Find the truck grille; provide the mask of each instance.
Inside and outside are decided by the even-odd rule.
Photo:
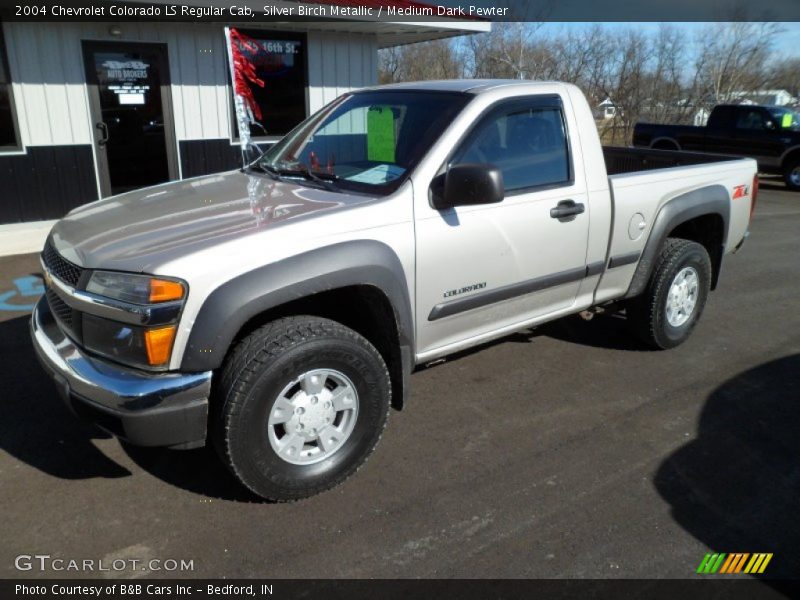
[[[52,289],[46,289],[46,297],[52,313],[61,323],[67,326],[72,326],[72,310]]]
[[[75,339],[79,339],[78,330],[78,325],[79,321],[75,318],[80,316],[69,306],[51,289],[47,288],[45,294],[50,309],[60,329],[71,338]]]
[[[82,274],[83,269],[61,257],[51,244],[48,239],[42,253],[42,259],[45,265],[55,277],[73,287],[76,286]]]

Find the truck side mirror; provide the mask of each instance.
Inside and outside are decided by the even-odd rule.
[[[493,165],[485,164],[459,164],[449,167],[445,173],[436,177],[431,184],[431,205],[438,210],[444,210],[457,206],[476,205],[498,203],[504,199],[504,185],[502,171]]]

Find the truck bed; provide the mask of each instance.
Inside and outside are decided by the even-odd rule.
[[[684,166],[692,166],[718,162],[738,160],[738,157],[702,153],[622,147],[602,146],[608,175],[612,175]]]
[[[608,255],[612,257],[638,257],[644,248],[652,226],[662,207],[674,197],[698,190],[707,190],[712,187],[723,189],[728,202],[737,187],[745,188],[748,195],[757,169],[753,159],[699,153],[630,148],[604,148],[603,152],[608,169],[614,216],[611,223],[612,232]],[[596,291],[594,302],[598,303],[622,297],[629,288],[636,263],[607,269]],[[731,201],[728,220],[726,248],[734,248],[743,238],[748,227],[750,211],[750,196],[746,195],[742,200]]]

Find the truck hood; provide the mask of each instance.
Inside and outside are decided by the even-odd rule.
[[[51,233],[51,243],[63,257],[83,267],[142,272],[181,256],[233,238],[259,233],[266,229],[285,226],[298,219],[316,218],[327,213],[370,201],[370,197],[338,193],[277,180],[264,175],[235,171],[185,181],[169,183],[108,198],[75,209],[55,225]]]

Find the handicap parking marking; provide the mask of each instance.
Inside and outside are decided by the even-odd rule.
[[[13,312],[28,312],[34,309],[35,303],[31,304],[22,304],[17,301],[9,302],[13,299],[23,299],[23,302],[28,301],[32,298],[37,298],[44,293],[44,286],[42,277],[31,275],[13,279],[14,289],[0,293],[0,311]]]

